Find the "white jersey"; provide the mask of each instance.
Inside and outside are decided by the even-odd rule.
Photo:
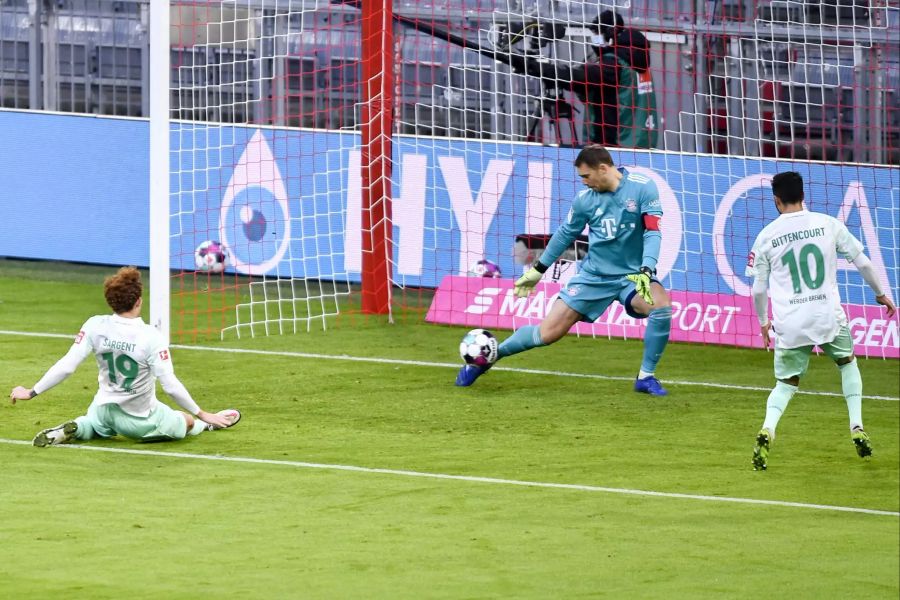
[[[745,275],[768,280],[773,314],[773,328],[778,336],[778,346],[786,349],[832,342],[848,320],[841,304],[836,275],[838,255],[852,261],[863,251],[863,246],[847,229],[843,223],[828,215],[803,210],[781,215],[759,233],[749,256]]]
[[[93,316],[86,321],[77,335],[67,357],[71,356],[80,362],[90,354],[94,353],[99,371],[98,378],[99,388],[94,398],[94,404],[117,403],[126,413],[140,417],[147,417],[158,402],[155,393],[155,382],[157,377],[174,371],[168,348],[159,332],[140,318],[127,318],[114,314]]]

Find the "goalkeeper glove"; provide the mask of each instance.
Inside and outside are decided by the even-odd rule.
[[[543,273],[536,268],[532,267],[521,277],[515,282],[514,288],[514,292],[517,297],[523,298],[529,296],[542,277]]]
[[[634,283],[636,292],[650,305],[654,304],[650,289],[652,270],[647,267],[641,267],[640,272],[636,274],[628,275],[625,277]]]

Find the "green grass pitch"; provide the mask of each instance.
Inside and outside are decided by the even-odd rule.
[[[0,405],[0,599],[58,595],[73,598],[748,598],[893,598],[900,593],[900,362],[861,359],[865,390],[863,414],[876,451],[872,461],[859,460],[850,441],[837,370],[823,357],[815,358],[801,389],[828,393],[796,395],[782,420],[767,472],[757,473],[749,466],[753,440],[764,415],[772,355],[764,352],[672,343],[659,367],[672,395],[657,399],[631,393],[629,381],[640,361],[641,343],[574,338],[506,360],[469,390],[453,387],[461,329],[406,322],[395,326],[357,319],[352,326],[269,338],[210,340],[172,349],[177,373],[203,408],[240,407],[245,418],[237,427],[177,443],[143,445],[120,439],[87,443],[91,449],[30,447],[35,432],[84,412],[96,388],[96,370],[90,359],[64,384],[29,402]],[[99,283],[114,269],[0,260],[0,330],[73,335],[88,316],[106,311]],[[0,390],[34,383],[69,346],[68,338],[0,334]],[[579,379],[565,373],[610,376]]]

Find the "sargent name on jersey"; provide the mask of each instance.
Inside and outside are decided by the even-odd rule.
[[[104,339],[102,343],[102,347],[117,350],[121,350],[125,352],[133,352],[136,346],[136,343],[131,343],[108,339]]]

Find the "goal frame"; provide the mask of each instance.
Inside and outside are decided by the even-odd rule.
[[[391,196],[393,110],[394,81],[391,61],[393,46],[393,0],[362,0],[355,3],[362,12],[362,80],[360,105],[361,111],[361,180],[362,266],[361,281],[362,313],[390,316],[392,295],[391,274],[392,241]],[[167,0],[150,2],[149,63],[150,146],[149,150],[150,276],[150,322],[168,342],[171,333],[170,168],[171,135],[170,90],[170,41],[171,3]]]

